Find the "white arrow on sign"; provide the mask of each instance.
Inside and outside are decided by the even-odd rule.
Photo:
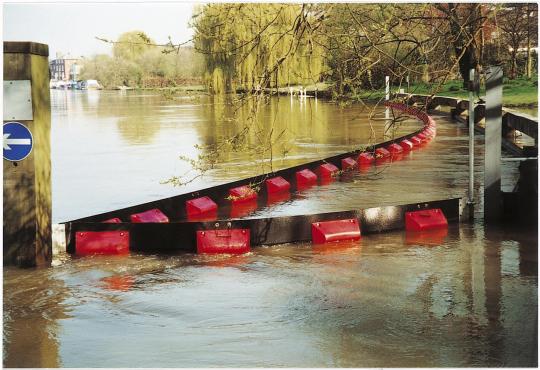
[[[3,135],[3,149],[6,150],[11,150],[11,147],[8,145],[31,145],[31,140],[29,139],[9,139],[10,134],[9,133]]]

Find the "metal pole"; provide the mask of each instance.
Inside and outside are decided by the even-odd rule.
[[[389,101],[390,97],[390,82],[389,76],[386,76],[385,79],[385,100],[388,101]],[[388,107],[387,107],[385,111],[385,119],[388,120],[390,119],[390,111]]]
[[[406,76],[407,88],[407,94],[409,94],[410,90],[410,86],[409,75]]]
[[[503,74],[501,66],[492,66],[487,69],[486,78],[486,113],[485,136],[484,185],[484,219],[486,223],[496,223],[500,221],[502,216],[501,175],[501,147],[502,125],[502,87]]]
[[[470,205],[474,204],[474,125],[475,127],[474,118],[474,91],[472,84],[474,80],[475,76],[475,70],[470,68],[469,76],[469,80],[471,83],[469,90],[469,102],[468,106],[469,110],[468,123],[469,121],[469,183],[468,204]]]

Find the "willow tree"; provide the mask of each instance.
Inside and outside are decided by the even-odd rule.
[[[323,49],[314,42],[312,32],[306,32],[312,22],[316,22],[318,14],[309,5],[287,4],[255,4],[210,4],[203,6],[193,18],[192,25],[195,31],[194,40],[195,49],[204,55],[205,63],[205,81],[211,92],[218,93],[240,89],[250,91],[265,88],[318,82],[324,67],[323,60]]]

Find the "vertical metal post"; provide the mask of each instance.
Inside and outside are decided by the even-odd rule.
[[[503,74],[501,66],[490,66],[486,72],[486,104],[485,137],[484,189],[484,219],[486,223],[495,223],[500,221],[502,213],[501,190],[501,152],[502,118],[502,86]]]
[[[469,126],[469,181],[468,204],[470,205],[474,204],[474,129],[475,125],[474,120],[474,89],[470,85],[469,92],[469,102],[468,106],[469,114],[468,118]],[[469,81],[474,81],[475,70],[471,69],[469,73]],[[471,217],[472,219],[473,212],[471,212]]]
[[[386,76],[385,79],[385,100],[388,101],[389,101],[390,97],[390,80],[389,76]],[[387,107],[385,111],[385,119],[388,121],[390,118],[390,111],[388,107]]]
[[[406,76],[407,88],[407,94],[411,93],[410,92],[410,84],[409,75]]]

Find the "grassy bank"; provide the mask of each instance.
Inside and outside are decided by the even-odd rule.
[[[503,87],[503,105],[509,107],[534,107],[538,106],[538,98],[537,75],[533,79],[527,80],[523,78],[512,80],[505,79]],[[409,93],[420,94],[431,94],[435,92],[435,95],[464,98],[468,98],[468,91],[462,87],[462,81],[449,81],[436,90],[437,85],[417,84],[410,85]],[[384,90],[376,90],[363,92],[354,96],[354,98],[370,100],[368,99],[378,100],[384,97]],[[482,88],[480,94],[481,97],[485,96],[484,86]],[[407,85],[400,87],[407,91]],[[398,87],[392,87],[392,91],[396,91]]]
[[[505,79],[503,89],[503,104],[507,107],[538,107],[538,98],[537,75],[533,79],[529,80],[522,78],[514,80]],[[468,91],[462,87],[462,81],[449,81],[436,90],[437,86],[434,84],[430,85],[421,83],[410,85],[409,92],[416,94],[431,94],[435,92],[436,95],[453,97],[468,98]],[[146,90],[159,91],[167,95],[185,94],[190,92],[201,93],[206,92],[204,85],[183,85],[181,86],[159,88],[135,88],[135,90]],[[363,91],[345,96],[345,100],[380,100],[384,98],[385,94],[384,90],[372,90],[368,91]],[[318,83],[312,85],[304,86],[308,95],[315,95],[330,98],[332,85],[328,83]],[[289,87],[282,87],[278,89],[280,94],[289,94]],[[392,86],[392,92],[398,91],[398,86]],[[293,90],[296,94],[300,86],[294,86]],[[479,96],[483,97],[486,92],[482,89]],[[407,91],[407,86],[403,85],[401,88]],[[268,89],[268,92],[275,92],[275,89]]]

